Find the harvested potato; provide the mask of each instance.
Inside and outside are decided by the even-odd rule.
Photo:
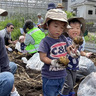
[[[80,36],[76,36],[78,37],[73,38],[73,42],[77,45],[82,45],[83,43],[83,38]]]
[[[58,60],[59,63],[63,66],[67,66],[69,62],[69,59],[65,56],[61,56]]]

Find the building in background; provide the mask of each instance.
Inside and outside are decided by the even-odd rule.
[[[45,14],[47,12],[47,8],[49,3],[53,3],[57,5],[58,3],[62,3],[62,0],[0,0],[0,8],[5,9],[8,11],[8,16],[12,16],[12,14],[17,14],[15,15],[19,14],[23,14],[23,15],[27,14],[27,16],[31,15],[38,14],[38,12],[42,14]]]
[[[76,16],[83,17],[84,19],[94,21],[95,20],[96,22],[96,0],[68,0],[68,9],[67,10],[76,14]]]
[[[62,0],[62,4],[64,7],[64,11],[67,11],[68,1],[69,0]]]

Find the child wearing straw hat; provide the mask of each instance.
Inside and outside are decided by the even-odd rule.
[[[42,68],[41,75],[42,73],[43,89],[43,96],[58,96],[60,90],[61,90],[65,80],[66,74],[67,76],[66,71],[66,69],[64,67],[60,66],[58,62],[57,61],[58,58],[62,56],[66,56],[67,54],[68,43],[67,43],[66,39],[62,33],[63,33],[67,26],[67,16],[65,12],[58,9],[51,9],[48,11],[47,12],[45,16],[45,21],[42,26],[43,28],[48,30],[48,35],[43,39],[42,40],[40,43],[38,53],[39,51],[41,61],[44,62],[44,66]]]

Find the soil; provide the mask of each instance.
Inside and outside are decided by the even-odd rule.
[[[41,95],[42,93],[42,87],[41,72],[39,71],[30,69],[26,69],[26,64],[22,62],[24,61],[21,60],[22,57],[26,57],[28,59],[34,54],[23,54],[14,49],[14,46],[10,46],[12,47],[14,51],[12,52],[8,52],[8,54],[10,61],[11,61],[15,62],[18,66],[16,73],[14,76],[15,76],[15,85],[20,95],[21,96],[43,96]],[[75,91],[77,91],[79,84],[82,80],[83,78],[81,80],[77,81],[76,85],[77,84],[74,88],[75,88]],[[92,59],[91,57],[92,60],[95,64],[96,66],[96,57]]]

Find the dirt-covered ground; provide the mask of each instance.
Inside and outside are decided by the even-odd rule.
[[[15,85],[20,95],[21,96],[43,96],[39,94],[42,94],[42,84],[41,75],[40,71],[38,71],[30,69],[26,69],[25,65],[26,66],[21,59],[23,57],[27,57],[28,60],[32,55],[30,54],[22,54],[18,52],[15,50],[14,51],[10,53],[9,51],[8,54],[10,61],[12,61],[18,64],[18,68],[16,73],[15,76]],[[78,86],[80,82],[81,81],[78,81],[76,86],[75,87],[76,92],[78,87]],[[93,58],[92,60],[95,64],[96,66],[96,58]],[[13,48],[14,50],[14,47]]]

